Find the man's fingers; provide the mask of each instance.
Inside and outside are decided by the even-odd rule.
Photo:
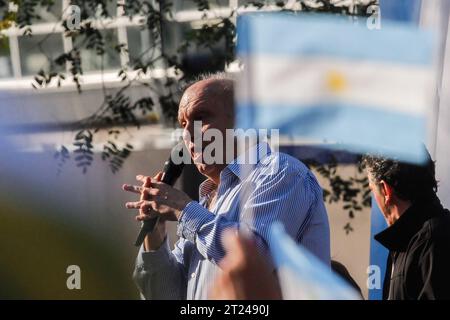
[[[151,187],[151,180],[149,177],[145,177],[142,188],[147,188]],[[140,199],[141,201],[148,200],[148,193],[146,192],[141,192]],[[142,209],[144,208],[140,208],[139,213],[141,216],[146,214],[147,212]],[[140,177],[142,182],[142,175],[138,175],[137,178]],[[142,221],[141,219],[140,221]]]
[[[144,184],[144,186],[149,187],[151,182],[151,177],[146,176],[142,175],[138,175],[137,174],[136,179]]]
[[[158,172],[153,178],[153,180],[155,180],[159,182],[160,181],[161,181],[164,174],[163,172]]]
[[[152,210],[154,202],[153,201],[145,200],[146,201],[128,202],[125,204],[126,208],[131,209],[141,209],[142,211],[142,213],[147,214]]]
[[[227,253],[228,252],[233,252],[240,249],[240,241],[238,233],[239,232],[235,229],[228,229],[223,232],[222,239],[222,243]]]
[[[139,194],[141,194],[140,200],[150,200],[151,196],[157,196],[161,193],[159,189],[155,188],[147,188],[139,186],[124,184],[122,187],[123,190]]]
[[[128,202],[125,204],[126,208],[131,209],[141,209],[141,207],[142,207],[149,201],[139,201],[137,202]]]
[[[122,187],[123,191],[127,191],[140,194],[145,188],[140,186],[131,185],[127,184],[122,185]]]
[[[137,180],[142,182],[144,187],[155,187],[162,184],[161,180],[164,174],[165,173],[160,172],[152,178],[148,177],[149,176],[137,175],[136,178]]]
[[[151,187],[151,179],[148,177],[146,177],[146,180],[145,178],[142,186],[145,187]]]
[[[154,217],[149,216],[151,215],[143,214],[137,214],[139,215],[135,216],[135,219],[138,221],[143,221],[148,220],[154,218]]]
[[[154,181],[161,181],[162,178],[164,174],[163,172],[158,172],[153,178],[143,175],[140,174],[136,176],[136,179],[144,184],[143,186],[146,187],[150,187],[152,179]]]
[[[141,209],[139,214],[135,217],[137,219],[135,220],[142,221],[147,220],[155,218],[159,216],[156,212],[152,210],[151,206],[143,206]],[[140,213],[143,212],[145,213]]]
[[[145,177],[143,180],[144,181],[142,190],[140,198],[141,201],[148,200],[150,199],[150,189],[149,189],[151,186],[151,178],[149,177]],[[140,216],[141,215],[144,215],[148,213],[146,208],[141,207],[139,211]],[[141,179],[142,182],[142,178],[144,176],[139,175],[136,177]]]
[[[138,221],[143,221],[148,220],[153,218],[155,218],[149,215],[144,215],[146,214],[142,215],[141,214],[139,215],[138,215],[134,218]]]
[[[126,208],[131,209],[139,209],[139,213],[135,218],[136,220],[141,221],[151,219],[156,217],[159,216],[158,213],[153,210],[153,205],[152,201],[139,201],[137,202],[128,202],[125,204]]]
[[[141,221],[151,219],[157,216],[152,209],[152,200],[155,196],[159,194],[159,190],[151,188],[152,184],[152,180],[155,182],[160,181],[164,173],[160,172],[152,179],[151,177],[142,175],[140,174],[136,176],[136,179],[141,182],[142,182],[142,186],[127,184],[122,184],[122,190],[138,194],[140,194],[140,200],[135,202],[127,202],[125,205],[126,208],[131,209],[139,209],[139,214],[135,218],[136,220]]]

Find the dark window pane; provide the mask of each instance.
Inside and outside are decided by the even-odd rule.
[[[186,23],[168,22],[170,23],[166,23],[164,43],[164,52],[169,56],[178,56],[179,58],[178,62],[182,64],[186,72],[191,73],[213,72],[224,68],[225,54],[225,45],[224,38],[204,44],[201,40],[199,45],[196,41],[190,40],[187,49],[180,54],[179,50],[180,46],[184,43],[187,38],[185,34],[194,32],[194,30],[199,28],[201,25],[196,22]]]
[[[23,36],[19,37],[19,46],[22,75],[34,75],[42,69],[47,72],[50,70],[51,61],[63,53],[63,47],[62,34],[57,33],[55,34],[43,35]],[[64,71],[64,66],[56,66],[52,70],[60,71]]]
[[[12,77],[12,68],[10,56],[9,42],[8,38],[4,37],[5,38],[0,38],[0,78],[7,78]]]
[[[98,55],[95,49],[86,49],[85,44],[81,46],[81,50],[82,67],[83,71],[97,71],[104,70],[119,69],[121,65],[120,62],[120,57],[118,53],[115,48],[118,44],[117,31],[116,29],[109,29],[107,30],[102,30],[101,33],[103,37],[104,47],[104,51],[105,51],[103,55]],[[80,42],[84,40],[84,37],[78,37],[74,43],[77,48],[80,44]]]
[[[177,11],[186,10],[190,10],[195,9],[197,8],[197,4],[194,1],[190,0],[177,0],[179,1],[174,1],[173,6],[173,8]]]
[[[169,22],[165,23],[164,34],[164,50],[166,54],[172,55],[176,55],[180,47],[188,38],[187,36],[196,30],[200,29],[204,23],[203,21],[195,21],[193,22]],[[200,39],[195,40],[189,40],[190,47],[189,45],[188,51],[193,53],[198,52],[204,51],[208,51],[210,43],[206,43]],[[222,47],[223,43],[223,39],[220,41],[212,41],[213,45],[211,46],[214,48],[217,46]],[[196,45],[198,41],[203,45]]]
[[[167,55],[172,56],[177,54],[179,48],[183,43],[186,38],[186,34],[193,29],[190,22],[185,22],[179,23],[177,22],[166,22],[165,25],[163,34],[164,40],[164,51]]]
[[[146,29],[142,29],[139,27],[127,27],[128,49],[131,66],[132,65],[139,60],[143,63],[148,63],[161,55],[160,45],[155,45],[150,32]],[[155,62],[154,67],[163,67],[160,59]]]

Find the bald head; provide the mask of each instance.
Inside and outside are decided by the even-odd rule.
[[[234,111],[234,84],[233,80],[225,78],[212,76],[206,79],[200,80],[189,86],[184,92],[180,102],[179,108],[184,109],[193,105],[196,101],[200,100],[214,102],[214,108],[222,107],[227,114],[233,117]]]

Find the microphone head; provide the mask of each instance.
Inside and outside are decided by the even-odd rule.
[[[169,159],[165,162],[163,171],[164,175],[161,181],[167,184],[173,185],[182,173],[184,166],[184,143],[180,141],[176,146],[172,148]]]

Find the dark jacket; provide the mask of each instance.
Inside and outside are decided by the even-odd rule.
[[[436,198],[428,204],[414,204],[392,225],[374,237],[374,238],[389,250],[383,293],[383,299],[396,300],[439,299],[450,299],[450,212],[442,207],[440,200]]]

